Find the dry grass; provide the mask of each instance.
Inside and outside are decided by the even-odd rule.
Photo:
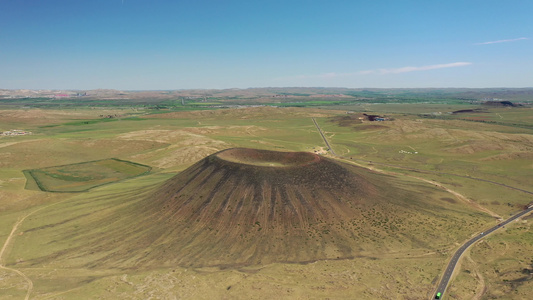
[[[130,132],[117,136],[121,140],[137,142],[144,141],[144,142],[151,141],[167,144],[169,146],[156,150],[131,156],[132,159],[148,163],[159,168],[167,169],[181,166],[193,163],[209,155],[231,146],[227,143],[201,134],[211,133],[215,130],[224,130],[221,128],[208,127],[203,129],[187,128],[179,130],[168,130],[156,129]]]
[[[112,270],[104,271],[92,271],[93,276],[87,276],[87,269],[70,269],[67,277],[63,269],[28,269],[27,273],[34,279],[37,287],[44,287],[33,292],[32,299],[78,299],[88,297],[102,299],[146,299],[150,298],[159,299],[288,299],[351,299],[355,296],[359,299],[419,299],[427,295],[427,290],[431,288],[432,280],[427,274],[443,261],[441,257],[430,256],[423,258],[416,258],[416,265],[413,259],[361,258],[336,261],[332,260],[315,262],[307,264],[274,264],[246,270],[192,269],[179,267],[141,272]],[[6,297],[15,296],[17,291],[23,295],[23,287],[7,290]],[[61,279],[61,285],[53,284]]]

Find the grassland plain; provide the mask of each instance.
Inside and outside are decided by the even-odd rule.
[[[291,151],[314,151],[324,146],[309,117],[316,117],[337,152],[371,161],[388,163],[435,171],[457,172],[507,183],[527,189],[530,185],[532,164],[527,156],[531,151],[531,132],[524,128],[459,120],[437,120],[420,118],[410,114],[394,114],[394,121],[373,124],[368,123],[345,127],[330,121],[339,111],[301,108],[264,108],[254,108],[167,113],[143,116],[137,120],[120,119],[112,122],[77,122],[97,119],[111,111],[95,109],[65,110],[9,110],[0,112],[0,125],[7,129],[24,129],[34,132],[32,136],[0,137],[0,218],[2,222],[0,242],[4,242],[11,229],[8,225],[33,209],[54,204],[27,219],[16,233],[3,260],[26,274],[35,283],[31,299],[127,298],[166,297],[177,296],[185,298],[308,298],[329,296],[365,299],[391,299],[430,294],[434,283],[456,243],[460,243],[466,233],[478,231],[493,223],[493,219],[462,206],[459,200],[443,192],[437,198],[437,207],[445,207],[453,219],[464,214],[464,230],[445,230],[449,236],[435,242],[438,249],[409,247],[402,250],[377,253],[373,251],[352,259],[319,261],[306,264],[291,264],[279,263],[237,269],[166,267],[143,270],[132,267],[123,269],[86,267],[78,268],[99,255],[82,255],[54,263],[53,255],[45,259],[30,259],[71,248],[82,241],[75,239],[85,228],[86,221],[94,221],[109,213],[120,210],[130,195],[148,193],[174,174],[209,154],[231,147],[245,147]],[[77,197],[25,190],[22,170],[111,158],[111,156],[160,168],[153,174],[98,188]],[[517,193],[504,188],[443,175],[417,174],[440,182],[503,215],[518,209],[516,205],[528,203]],[[509,271],[527,261],[519,249],[528,249],[532,239],[527,226],[522,233],[511,231],[505,243],[512,250],[483,252],[506,265],[506,258],[523,257],[521,264],[509,264]],[[491,275],[491,265],[476,255],[479,245],[472,249],[472,268],[477,266],[491,296],[505,298],[511,284],[502,284],[503,280],[516,280]],[[25,298],[26,282],[14,273],[2,271],[1,299]],[[456,299],[469,299],[468,292],[481,286],[479,280],[458,276],[454,283],[458,288],[453,294]],[[426,230],[434,225],[429,214],[413,226],[414,233],[427,240],[432,240],[436,237]],[[523,111],[499,110],[503,118],[514,118],[513,122],[530,122],[531,114]],[[402,178],[404,188],[417,189],[426,185],[412,179]],[[515,295],[519,299],[531,286],[531,280],[522,280]],[[419,112],[443,111],[443,107],[433,107],[429,104]],[[411,110],[395,103],[387,112]],[[112,225],[98,227],[103,233],[111,231]],[[451,225],[442,217],[441,228]],[[73,220],[61,224],[70,213]],[[84,211],[89,214],[76,221],[74,217],[83,215]],[[418,154],[399,153],[400,149]],[[379,106],[368,105],[369,111]]]
[[[393,122],[381,122],[379,127],[369,128],[367,124],[357,124],[341,127],[334,122],[322,122],[321,125],[333,144],[337,145],[335,151],[342,155],[357,155],[373,161],[408,166],[415,168],[474,176],[478,175],[486,179],[526,188],[531,186],[530,174],[532,166],[530,162],[533,154],[533,137],[530,130],[517,129],[517,133],[511,133],[509,128],[501,125],[479,124],[472,131],[472,124],[462,121],[424,120],[413,118],[409,116],[396,116]]]

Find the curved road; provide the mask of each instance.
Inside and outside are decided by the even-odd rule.
[[[454,254],[451,259],[437,288],[435,292],[435,299],[437,293],[441,292],[441,298],[445,291],[452,276],[454,270],[460,258],[465,251],[473,244],[483,238],[487,235],[506,225],[515,220],[533,211],[533,204],[531,207],[516,214],[506,220],[495,226],[477,235],[463,244]]]
[[[435,292],[434,296],[435,300],[437,293],[441,293],[440,299],[442,298],[452,276],[455,268],[462,254],[472,245],[487,235],[517,219],[533,211],[533,205],[530,205],[529,208],[518,213],[497,225],[477,235],[463,244],[453,255]],[[484,179],[461,175],[423,170],[418,169],[373,162],[359,159],[354,159],[352,160],[362,161],[375,164],[398,168],[424,173],[432,173],[455,176],[465,178],[491,183],[530,194],[533,194],[532,192],[500,183]],[[333,150],[322,131],[315,119],[316,118],[312,118],[313,121],[328,148],[329,148],[331,154],[343,158],[336,154]]]

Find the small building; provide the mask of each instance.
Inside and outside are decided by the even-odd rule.
[[[31,132],[22,130],[14,129],[11,130],[3,132],[0,132],[0,135],[7,136],[14,136],[27,135],[32,134]]]

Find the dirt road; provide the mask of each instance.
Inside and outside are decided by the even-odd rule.
[[[5,266],[3,261],[6,254],[7,253],[7,249],[17,230],[19,226],[23,223],[25,219],[39,211],[44,209],[55,204],[49,204],[51,205],[44,206],[38,209],[32,211],[21,217],[13,226],[11,232],[4,243],[0,251],[0,269],[2,269],[16,273],[22,277],[27,283],[27,292],[24,300],[28,300],[33,289],[33,281],[22,272],[18,270],[11,268]]]

